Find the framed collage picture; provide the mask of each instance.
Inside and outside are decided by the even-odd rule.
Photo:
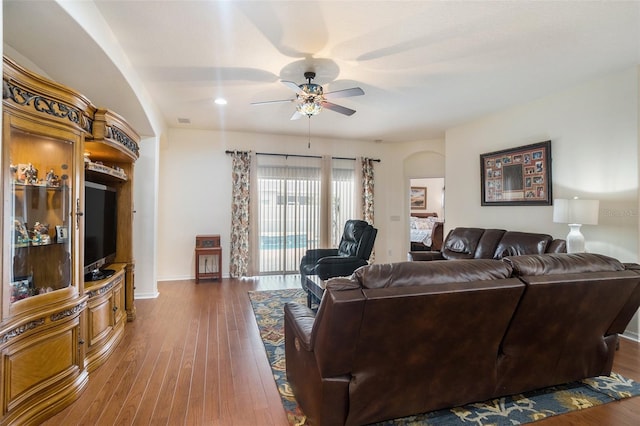
[[[481,181],[481,206],[526,205],[552,205],[551,164],[551,141],[543,142],[480,155]]]

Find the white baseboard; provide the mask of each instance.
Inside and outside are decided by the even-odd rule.
[[[134,299],[138,300],[139,299],[153,299],[158,297],[159,296],[159,292],[155,291],[157,292],[139,293],[135,293],[134,295]]]
[[[638,333],[626,331],[620,336],[622,337],[636,342],[640,342],[640,336]]]

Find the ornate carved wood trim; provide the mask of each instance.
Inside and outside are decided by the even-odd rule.
[[[0,344],[4,344],[11,339],[16,337],[22,334],[27,331],[34,329],[37,327],[45,324],[45,318],[39,318],[34,320],[33,320],[7,331],[5,334],[0,337]]]
[[[86,308],[87,304],[86,301],[82,303],[67,309],[51,314],[50,318],[52,322],[60,320],[76,314],[80,312]]]
[[[125,148],[134,153],[137,158],[139,155],[139,147],[136,141],[131,138],[123,131],[114,126],[107,126],[107,137],[123,145]]]
[[[18,105],[22,106],[33,107],[37,112],[51,115],[57,118],[67,119],[71,122],[79,126],[88,133],[92,133],[93,120],[85,115],[78,109],[55,100],[47,98],[41,95],[35,94],[21,87],[16,85],[11,80],[3,80],[3,99],[9,99]]]
[[[91,298],[102,295],[108,292],[113,288],[115,284],[120,283],[123,279],[119,279],[114,281],[110,282],[106,285],[96,290],[90,291],[86,294],[88,294],[89,298]]]

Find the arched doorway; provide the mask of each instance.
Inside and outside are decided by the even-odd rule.
[[[405,216],[406,242],[404,246],[411,250],[416,248],[425,249],[430,249],[430,229],[433,225],[434,217],[439,221],[445,221],[445,181],[444,177],[445,159],[443,153],[432,151],[421,151],[411,155],[404,160],[404,171],[407,199],[406,204],[407,212]],[[428,217],[433,217],[429,220],[422,220]],[[439,232],[444,232],[441,225]],[[428,228],[419,230],[415,228]]]

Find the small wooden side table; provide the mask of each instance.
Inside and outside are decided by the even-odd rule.
[[[322,280],[316,275],[310,275],[306,277],[307,295],[307,304],[310,309],[314,303],[320,304],[326,287],[326,281]]]
[[[195,279],[198,284],[200,279],[221,279],[222,265],[222,250],[220,246],[220,235],[196,235],[195,256]]]

